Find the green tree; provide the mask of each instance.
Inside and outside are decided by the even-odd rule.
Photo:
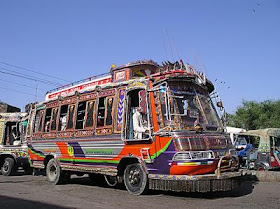
[[[249,130],[265,128],[280,128],[280,100],[272,101],[274,100],[268,100],[261,102],[247,101],[243,100],[242,104],[239,108],[238,106],[236,113],[235,111],[235,114],[231,114],[227,113],[226,118],[227,116],[227,125],[242,128]]]

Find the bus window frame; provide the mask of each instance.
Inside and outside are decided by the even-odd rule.
[[[42,127],[44,120],[44,110],[40,109],[35,111],[36,112],[35,114],[35,118],[34,120],[32,133],[34,134],[35,133],[42,133]],[[39,126],[37,129],[36,122],[36,117],[38,113],[39,114],[39,118],[38,123],[37,125]],[[41,125],[40,123],[41,121]]]
[[[54,106],[56,107],[52,107],[52,111],[50,123],[49,132],[52,133],[57,132],[58,126],[58,116],[60,113],[60,106]],[[57,119],[53,120],[53,114],[56,108],[57,112],[56,118]],[[55,124],[56,126],[54,130],[52,130],[52,123],[54,120],[56,124]]]
[[[71,104],[66,103],[64,104],[60,104],[59,109],[58,117],[57,132],[59,133],[67,131],[66,127],[67,128],[68,117],[69,107]],[[61,109],[62,106],[68,106],[67,109],[66,119],[66,123],[65,130],[58,130],[59,124],[60,123]]]
[[[76,117],[77,107],[77,102],[69,104],[67,114],[67,118],[66,127],[65,131],[61,131],[63,132],[74,131],[75,129],[76,123],[76,119],[75,121]],[[73,119],[73,123],[72,128],[67,128],[68,126],[70,111],[70,107],[73,106],[74,106],[74,110],[72,111],[74,111],[72,121]]]
[[[47,107],[44,112],[44,116],[43,129],[43,133],[49,133],[50,131],[51,122],[50,124],[52,117],[53,110],[52,112],[53,107]],[[45,129],[46,125],[45,121],[46,122],[46,117],[47,111],[48,109],[52,109],[51,110],[50,120],[48,121],[47,122],[49,122],[49,126],[48,129]]]
[[[86,115],[87,107],[87,101],[85,100],[80,100],[79,102],[78,100],[76,107],[77,105],[75,112],[75,118],[74,116],[75,120],[75,125],[73,129],[78,131],[80,130],[84,130],[85,128]],[[77,126],[77,123],[78,119],[77,121],[78,114],[79,104],[83,102],[85,102],[85,107],[84,112],[85,110],[84,115],[85,113],[83,122],[82,127],[82,128],[77,129],[76,124]]]
[[[115,96],[103,96],[98,98],[98,104],[96,108],[96,129],[109,128],[114,126],[114,119],[115,103]],[[99,126],[97,125],[98,123],[98,109],[100,98],[104,98],[105,102],[104,119],[104,124],[103,126]],[[110,125],[106,125],[107,111],[107,103],[109,99],[113,99],[112,108],[112,114],[111,112],[112,118],[112,124]]]
[[[115,100],[114,96],[109,96],[107,97],[106,98],[106,102],[105,111],[104,126],[102,127],[109,127],[114,126],[114,116],[115,104]],[[112,99],[112,108],[111,113],[112,121],[111,125],[107,125],[106,123],[108,111],[108,100],[111,99]]]
[[[42,110],[40,110],[40,120],[39,118],[40,122],[39,120],[40,127],[39,125],[38,130],[41,130],[36,133],[43,133],[43,127],[44,121],[45,109]],[[41,125],[40,123],[41,120]]]
[[[115,117],[116,101],[115,103],[117,93],[116,92],[117,88],[113,88],[108,90],[99,92],[98,95],[96,99],[96,103],[95,120],[95,128],[94,126],[95,135],[108,135],[113,134],[115,122],[114,123],[115,118],[113,117]],[[105,110],[104,121],[104,125],[102,126],[98,126],[98,110],[100,99],[100,98],[104,98],[105,100]],[[106,125],[107,109],[107,100],[108,98],[112,98],[113,99],[112,110],[112,125]]]
[[[97,112],[96,109],[97,108],[96,105],[97,101],[96,103],[96,99],[90,99],[92,100],[87,100],[86,102],[86,106],[85,121],[84,125],[83,130],[94,130],[95,128],[96,122],[95,124],[96,112]],[[93,122],[92,126],[87,127],[86,124],[88,117],[87,110],[88,112],[88,106],[89,108],[88,104],[91,102],[94,102],[93,107],[93,113],[92,118]]]

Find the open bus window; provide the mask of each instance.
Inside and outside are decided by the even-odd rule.
[[[44,124],[44,132],[49,132],[50,126],[51,116],[52,112],[52,108],[50,108],[46,109]]]
[[[101,97],[103,98],[99,98],[98,108],[97,121],[97,127],[101,127],[104,126],[105,116],[105,97]]]
[[[33,128],[33,132],[36,133],[39,131],[40,115],[41,117],[40,110],[39,110],[36,112],[35,119]]]
[[[56,130],[57,122],[58,108],[54,108],[53,111],[51,121],[51,130],[54,131]]]
[[[85,116],[86,105],[86,101],[82,101],[84,102],[79,102],[77,111],[76,122],[76,129],[83,129],[84,126]]]
[[[44,112],[43,110],[38,110],[36,113],[35,119],[34,126],[33,130],[35,133],[43,131],[42,130],[42,124],[43,120]]]
[[[40,118],[38,128],[38,132],[42,132],[42,126],[43,122],[44,112],[42,109],[40,112]]]
[[[58,131],[65,131],[66,129],[67,117],[68,109],[68,105],[63,105],[62,107],[61,105],[60,111],[59,122]]]
[[[87,106],[86,110],[87,110],[86,116],[86,120],[85,127],[92,127],[93,125],[93,119],[94,115],[93,117],[94,110],[94,106],[95,102],[93,101],[89,101],[87,102]]]
[[[75,106],[76,105],[69,105],[69,109],[68,107],[69,111],[68,109],[69,114],[67,124],[67,129],[73,129],[74,116]]]
[[[145,90],[137,89],[129,92],[128,93],[128,109],[127,113],[126,130],[125,129],[126,135],[126,139],[129,140],[136,140],[149,139],[149,133],[148,122],[147,109],[146,94]]]
[[[112,125],[112,118],[113,102],[113,98],[107,98],[107,102],[106,115],[106,125]]]
[[[20,143],[20,136],[19,127],[19,123],[15,122],[7,122],[5,125],[5,137],[3,141],[3,144],[6,145],[19,145]]]

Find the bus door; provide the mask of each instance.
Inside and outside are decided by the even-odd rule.
[[[146,90],[143,88],[135,88],[127,91],[126,100],[125,122],[123,134],[123,140],[132,143],[142,141],[150,141],[152,144],[152,135],[151,137],[152,132],[151,117],[150,110],[148,102],[148,96]],[[140,148],[140,153],[141,157],[145,162],[150,163],[153,161],[151,159],[152,151],[155,147],[146,146],[147,143],[143,143],[143,148]]]
[[[126,141],[130,141],[147,140],[151,139],[151,131],[152,127],[151,127],[149,110],[147,101],[147,97],[146,90],[144,89],[132,89],[134,90],[130,90],[127,92],[126,115],[125,125],[124,136],[124,140]]]

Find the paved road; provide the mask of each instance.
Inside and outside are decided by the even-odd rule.
[[[178,208],[197,208],[201,209],[208,208],[250,208],[254,209],[261,208],[280,208],[280,200],[279,196],[280,182],[275,183],[271,182],[243,182],[239,188],[230,192],[218,193],[191,194],[187,193],[177,193],[153,191],[149,195],[139,196],[133,196],[123,189],[116,189],[97,186],[87,177],[72,177],[71,182],[65,185],[51,185],[45,176],[40,176],[22,175],[7,177],[0,175],[0,208],[6,209],[11,208],[26,208],[30,209],[35,208],[56,208],[60,209],[69,208],[107,208],[105,209],[126,208],[144,209],[153,208],[167,209]]]

